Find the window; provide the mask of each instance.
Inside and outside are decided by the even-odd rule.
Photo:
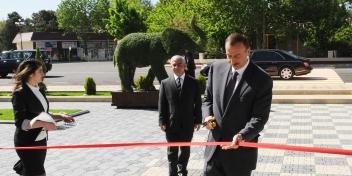
[[[23,58],[27,59],[28,58],[35,58],[33,56],[33,52],[27,51],[28,52],[23,52]]]
[[[252,58],[255,61],[281,61],[285,59],[279,54],[273,51],[258,51],[253,53]]]
[[[10,54],[10,59],[18,59],[22,58],[23,54],[20,52],[13,52],[8,54]]]

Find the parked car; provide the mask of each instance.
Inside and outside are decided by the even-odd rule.
[[[293,54],[283,50],[273,49],[261,49],[259,50],[252,50],[250,53],[250,60],[252,61],[264,70],[271,76],[280,76],[280,78],[286,80],[291,79],[295,76],[304,75],[310,73],[313,68],[312,67],[309,60],[299,56]],[[203,76],[207,76],[209,69],[209,65],[205,65],[207,66],[203,66],[200,72]]]
[[[36,51],[34,50],[14,50],[10,51],[3,51],[0,55],[0,75],[1,77],[5,77],[10,73],[14,73],[20,63],[26,59],[35,59],[35,55]],[[52,67],[52,64],[50,59],[45,51],[41,51],[41,54],[42,56],[48,72],[49,71],[50,71]]]

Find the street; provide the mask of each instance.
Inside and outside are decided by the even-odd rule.
[[[118,69],[113,65],[112,60],[108,62],[86,62],[64,63],[54,63],[52,70],[48,72],[45,81],[46,85],[58,85],[56,86],[65,85],[83,85],[85,78],[89,76],[93,78],[97,85],[119,85],[120,81],[118,75]],[[313,68],[329,68],[335,70],[336,72],[341,78],[345,83],[352,83],[352,64],[347,64],[323,65],[313,65]],[[13,80],[11,79],[12,73],[6,78],[0,78],[0,86],[9,86],[13,84]],[[135,81],[140,76],[146,76],[147,72],[149,68],[147,66],[142,68],[137,68],[135,76]],[[171,68],[166,66],[166,69],[169,74],[171,73]],[[199,66],[196,71],[196,75],[199,74]],[[155,78],[154,84],[159,84]],[[295,77],[298,79],[301,77]]]

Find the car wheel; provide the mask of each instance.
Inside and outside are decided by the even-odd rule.
[[[0,76],[4,78],[5,77],[9,74],[5,73],[2,73],[4,74],[0,74]]]
[[[280,71],[279,75],[280,75],[281,78],[286,80],[291,79],[293,78],[294,72],[292,68],[288,67],[283,67]]]

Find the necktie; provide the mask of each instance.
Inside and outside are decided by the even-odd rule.
[[[176,83],[177,88],[180,92],[181,88],[181,79],[182,78],[178,77]]]
[[[224,109],[226,108],[231,97],[234,91],[237,79],[238,73],[239,72],[234,72],[236,73],[231,73],[231,75],[230,75],[228,83],[225,89],[224,98]]]

